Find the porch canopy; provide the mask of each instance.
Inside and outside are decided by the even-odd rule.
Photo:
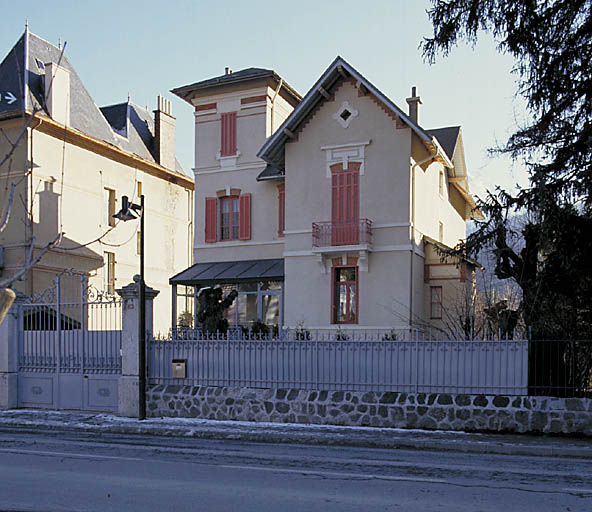
[[[249,281],[253,282],[279,280],[284,281],[284,261],[282,257],[277,259],[243,260],[244,261],[223,262],[197,263],[169,279],[170,285],[182,285],[189,286],[243,283]]]

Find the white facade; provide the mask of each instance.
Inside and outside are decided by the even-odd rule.
[[[465,273],[449,262],[444,274],[429,269],[439,261],[427,241],[453,248],[465,235],[465,223],[475,205],[468,194],[466,171],[457,150],[462,144],[459,127],[435,131],[436,139],[395,106],[344,61],[338,57],[299,104],[292,100],[288,108],[284,97],[282,116],[285,124],[270,126],[274,86],[257,87],[247,79],[224,86],[225,76],[174,91],[196,107],[196,182],[195,285],[223,284],[223,277],[198,277],[205,263],[283,258],[284,267],[283,290],[283,324],[288,327],[331,328],[398,329],[442,324],[441,311],[453,288],[465,289]],[[249,236],[238,236],[236,240],[225,240],[225,198],[250,194]],[[237,111],[236,155],[224,158],[219,155],[225,141],[223,114]],[[192,276],[189,268],[177,281],[189,284]],[[409,98],[411,115],[417,115],[417,100]],[[285,194],[282,206],[279,191],[283,188]],[[233,285],[242,287],[239,276]],[[259,103],[245,99],[260,97]],[[448,155],[442,146],[445,141],[448,145]],[[282,212],[285,226],[281,232]]]

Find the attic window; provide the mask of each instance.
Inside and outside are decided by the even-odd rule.
[[[43,62],[36,58],[35,60],[37,65],[38,69],[44,71],[45,69],[45,64]]]
[[[358,111],[349,105],[348,101],[344,101],[336,113],[334,113],[332,117],[343,127],[341,128],[347,128],[353,119],[358,116]]]

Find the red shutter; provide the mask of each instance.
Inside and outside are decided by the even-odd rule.
[[[210,243],[217,241],[217,198],[213,197],[207,197],[205,203],[205,242]]]
[[[285,222],[285,185],[279,185],[278,188],[278,234],[279,238],[284,236]]]
[[[221,114],[221,149],[220,156],[232,156],[236,154],[237,146],[237,116],[235,112]]]
[[[240,195],[239,200],[240,215],[239,232],[239,240],[251,240],[251,193]]]

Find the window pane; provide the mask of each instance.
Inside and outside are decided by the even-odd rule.
[[[266,281],[260,283],[260,289],[263,290],[281,290],[282,286],[282,282],[280,281]]]
[[[267,324],[274,325],[279,325],[279,313],[280,299],[279,295],[261,295],[262,305],[262,321]]]
[[[257,292],[257,283],[255,282],[246,282],[242,283],[239,283],[238,288],[239,291],[244,292]]]
[[[257,320],[257,295],[252,295],[250,294],[246,295],[240,294],[237,298],[235,302],[238,301],[237,308],[238,306],[238,320],[239,324],[244,325],[248,325],[256,320]]]
[[[239,198],[233,198],[232,201],[232,239],[239,239],[239,222],[240,224],[239,215]]]
[[[338,268],[339,277],[339,281],[343,282],[350,281],[355,281],[356,277],[355,276],[355,272],[356,272],[355,268],[340,268],[339,270]]]

